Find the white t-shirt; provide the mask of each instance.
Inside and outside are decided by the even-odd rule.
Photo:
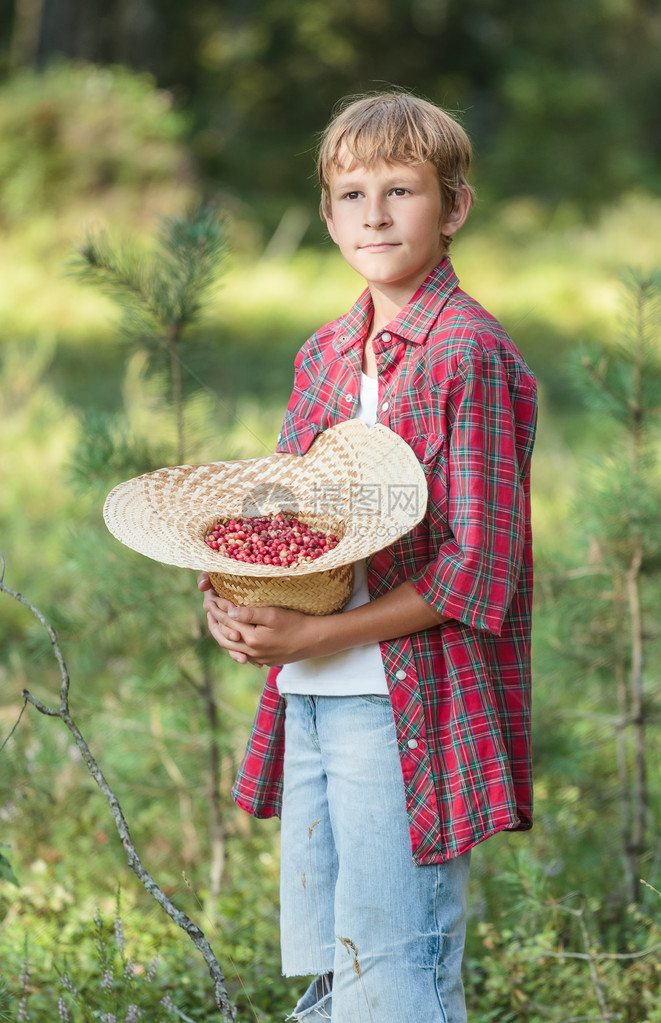
[[[351,695],[389,695],[379,644],[371,643],[326,657],[312,658],[284,665],[278,675],[277,684],[280,693],[344,696]],[[356,416],[371,427],[376,421],[378,397],[378,378],[361,373],[360,398]],[[354,584],[352,594],[343,612],[369,602],[366,562],[362,559],[354,565]]]

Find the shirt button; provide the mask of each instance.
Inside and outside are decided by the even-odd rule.
[[[402,669],[399,669],[395,674],[395,678],[400,681],[402,681],[407,678],[406,677],[406,671]]]
[[[409,749],[416,749],[418,746],[418,741],[414,739],[410,739],[409,741],[408,739],[407,745]]]
[[[381,410],[382,412],[386,412],[387,411],[389,407],[389,403],[388,401],[384,401],[381,406]]]
[[[390,333],[386,331],[381,336],[383,341],[388,343],[391,339],[391,335]]]
[[[352,394],[348,392],[344,395],[344,400],[349,403],[353,402],[354,398],[353,394]]]

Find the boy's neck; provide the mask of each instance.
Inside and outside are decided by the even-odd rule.
[[[369,287],[373,309],[372,319],[367,340],[369,341],[390,322],[397,317],[402,310],[406,307],[415,293],[417,286],[412,292],[410,288],[400,291],[392,288],[382,289],[372,283]]]
[[[382,286],[374,282],[368,283],[373,310],[369,331],[365,341],[362,367],[364,372],[371,376],[377,376],[376,363],[372,348],[372,339],[398,316],[409,303],[419,288],[429,275],[430,270],[412,287],[410,282],[399,288],[391,284]],[[448,258],[446,253],[441,259]]]
[[[377,366],[372,344],[373,338],[389,323],[394,319],[409,302],[414,292],[405,298],[384,292],[373,284],[369,286],[373,309],[373,313],[369,331],[364,344],[362,364],[362,371],[372,377],[377,377]]]

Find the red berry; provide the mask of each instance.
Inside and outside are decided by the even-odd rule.
[[[317,530],[293,517],[278,513],[271,518],[265,516],[242,519],[230,519],[225,522],[219,521],[211,528],[205,538],[207,545],[223,555],[245,563],[292,566],[314,560],[335,547],[338,541],[334,534],[325,535],[321,530]]]

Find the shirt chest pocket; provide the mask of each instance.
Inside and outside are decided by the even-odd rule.
[[[315,380],[296,387],[291,397],[277,442],[276,451],[295,454],[305,454],[316,436],[323,431],[352,416],[356,407],[356,386],[351,373],[347,368],[332,363],[328,368],[322,369]]]
[[[429,494],[427,515],[431,524],[442,527],[447,527],[448,500],[448,482],[446,440],[445,436],[435,433],[417,434],[402,437],[410,446],[424,470]]]

